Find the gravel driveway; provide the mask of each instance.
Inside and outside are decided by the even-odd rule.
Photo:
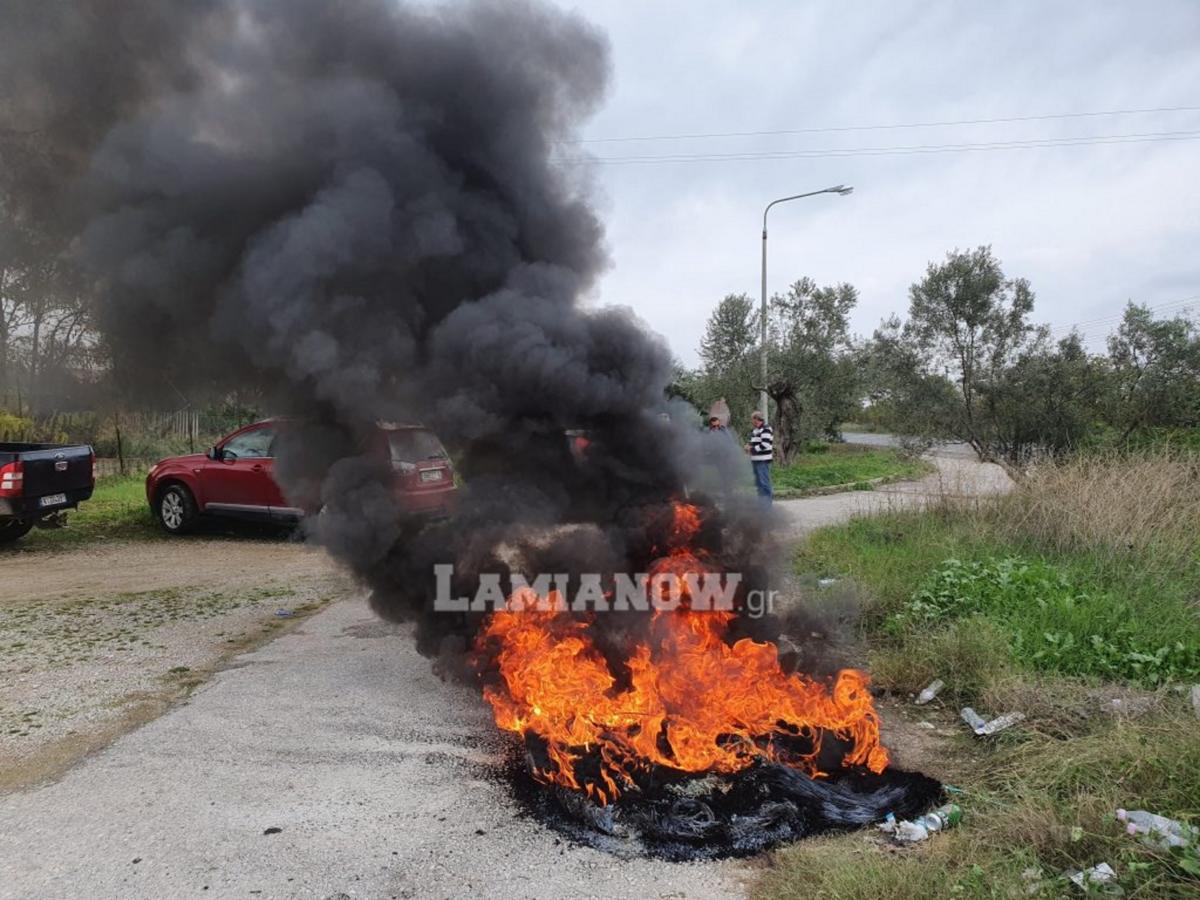
[[[4,558],[0,590],[0,791],[53,775],[131,727],[157,716],[236,653],[262,643],[348,590],[350,581],[336,571],[324,554],[285,541],[192,539],[141,544],[106,544],[59,553],[19,554]]]

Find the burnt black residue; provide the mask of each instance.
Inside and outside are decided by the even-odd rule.
[[[729,776],[694,776],[666,781],[657,790],[627,794],[605,807],[594,803],[583,794],[540,783],[531,776],[522,756],[514,755],[506,771],[515,797],[528,814],[573,842],[624,857],[648,857],[680,861],[750,856],[784,843],[814,835],[859,828],[882,820],[891,811],[898,819],[919,815],[941,798],[942,784],[924,775],[891,768],[880,774],[849,768],[828,778],[814,779],[785,766],[761,763]]]

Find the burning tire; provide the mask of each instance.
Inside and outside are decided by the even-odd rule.
[[[29,520],[17,519],[11,519],[0,524],[0,544],[14,542],[18,540],[29,532],[33,526],[33,522]]]
[[[172,534],[184,534],[194,529],[198,517],[198,513],[195,501],[188,489],[181,484],[171,484],[164,488],[158,496],[155,509],[156,517],[164,530]]]

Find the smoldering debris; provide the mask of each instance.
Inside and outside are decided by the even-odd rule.
[[[943,794],[938,781],[920,774],[891,768],[880,774],[846,771],[824,779],[813,779],[786,766],[762,763],[730,775],[684,776],[663,782],[656,790],[625,797],[601,807],[581,793],[556,787],[548,790],[529,775],[528,767],[514,759],[508,771],[517,798],[530,813],[570,840],[622,857],[646,856],[678,861],[745,856],[760,853],[780,844],[819,834],[854,829],[881,820],[889,811],[900,818],[920,815]]]

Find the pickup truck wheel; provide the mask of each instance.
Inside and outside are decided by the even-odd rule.
[[[0,524],[0,544],[14,542],[22,537],[30,531],[33,526],[32,520],[11,519]]]
[[[193,529],[197,518],[196,504],[189,490],[182,485],[172,484],[163,489],[157,498],[156,513],[161,526],[170,534],[183,534]]]

